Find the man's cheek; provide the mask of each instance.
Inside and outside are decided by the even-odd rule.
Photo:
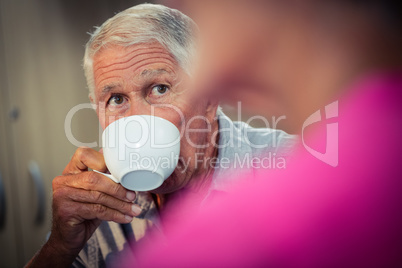
[[[102,128],[103,129],[104,129],[109,125],[115,121],[117,120],[116,116],[111,116],[107,114],[106,109],[105,109],[103,104],[99,103],[98,106],[97,110],[97,114],[99,119],[99,122]]]
[[[205,149],[208,147],[208,136],[212,131],[212,122],[210,122],[209,118],[203,115],[193,116],[186,124],[186,129],[184,137],[191,146],[197,151]]]
[[[188,138],[184,137],[181,141],[181,153],[183,157],[188,158],[194,158],[194,155],[198,152],[203,151],[197,147],[199,147],[197,141],[198,141],[198,137],[194,137]]]
[[[104,129],[110,124],[106,119],[105,113],[101,111],[100,112],[97,108],[97,114],[99,121],[99,123],[102,129]]]
[[[103,129],[107,128],[109,125],[117,120],[125,117],[126,116],[106,115],[108,116],[100,117],[99,116],[100,124],[102,128]]]

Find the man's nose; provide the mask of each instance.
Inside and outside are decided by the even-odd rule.
[[[130,108],[125,115],[125,116],[142,115],[151,115],[154,108],[150,105],[144,100],[136,100],[131,103]]]

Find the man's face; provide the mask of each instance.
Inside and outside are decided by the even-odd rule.
[[[94,57],[93,64],[95,87],[95,97],[94,101],[97,105],[97,112],[102,128],[106,128],[111,123],[120,118],[135,115],[152,115],[161,117],[173,123],[180,131],[188,129],[206,129],[208,120],[212,122],[215,116],[215,111],[210,113],[208,102],[198,98],[196,102],[188,76],[166,49],[158,43],[133,45],[129,47],[111,46],[96,53]],[[180,158],[178,166],[172,175],[154,192],[161,193],[169,193],[181,188],[188,183],[191,178],[197,171],[195,167],[195,155],[204,152],[203,146],[193,146],[197,145],[203,145],[209,142],[208,132],[192,132],[182,136]],[[189,120],[196,116],[204,116],[207,120]]]

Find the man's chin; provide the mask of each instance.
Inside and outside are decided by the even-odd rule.
[[[176,180],[171,176],[165,180],[161,186],[153,190],[149,191],[150,193],[157,194],[170,194],[182,188],[175,183]]]

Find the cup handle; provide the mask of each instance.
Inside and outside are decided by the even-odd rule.
[[[119,180],[116,179],[113,175],[100,172],[101,171],[94,170],[93,171],[103,175],[107,177],[116,183],[120,183]]]

